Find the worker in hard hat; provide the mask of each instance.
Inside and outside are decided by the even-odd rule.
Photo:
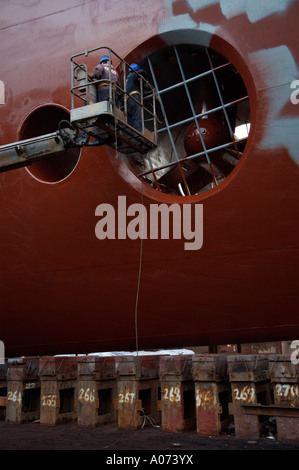
[[[118,93],[115,85],[119,86],[119,76],[115,68],[113,67],[108,55],[104,55],[100,57],[100,62],[95,68],[93,77],[102,82],[98,83],[97,94],[97,101],[102,101],[109,100],[110,76],[111,72],[112,94],[112,98],[115,105],[118,106]]]
[[[127,77],[126,85],[127,97],[127,102],[128,124],[130,125],[140,132],[142,131],[142,114],[141,95],[141,86],[140,81],[142,80],[141,76],[146,79],[146,74],[144,70],[140,69],[139,65],[135,63],[131,63],[129,69],[129,73]],[[143,91],[146,85],[146,82],[143,82],[142,91]]]

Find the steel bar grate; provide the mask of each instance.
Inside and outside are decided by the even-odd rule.
[[[158,190],[176,195],[191,195],[198,194],[216,186],[225,179],[238,163],[244,151],[250,128],[250,112],[248,95],[240,74],[228,60],[211,49],[196,45],[176,45],[157,51],[146,58],[142,66],[147,69],[158,96],[159,122],[157,132],[159,148],[148,152],[145,159],[128,158],[127,163],[138,177]],[[192,151],[188,150],[186,143],[188,137],[193,145]],[[242,125],[245,130],[245,135],[238,135]]]

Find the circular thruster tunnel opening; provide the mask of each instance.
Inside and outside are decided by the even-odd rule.
[[[44,159],[32,163],[27,169],[31,175],[40,181],[47,183],[56,183],[63,180],[71,174],[78,162],[80,154],[80,148],[71,148],[64,152],[52,155]],[[22,126],[19,136],[20,140],[24,140],[58,131],[59,122],[63,120],[69,120],[69,113],[67,110],[56,105],[47,105],[36,109],[27,117]]]
[[[246,88],[239,72],[227,58],[212,49],[196,44],[180,44],[159,49],[146,57],[138,64],[146,71],[149,82],[157,89],[158,147],[144,155],[136,154],[123,156],[128,166],[143,182],[164,193],[181,196],[197,195],[217,186],[235,169],[241,158],[245,148],[250,129],[250,106]],[[145,113],[145,126],[153,132],[150,119]]]

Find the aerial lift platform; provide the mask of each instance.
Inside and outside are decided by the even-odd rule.
[[[129,64],[108,47],[99,47],[71,56],[71,104],[70,121],[61,121],[56,132],[0,146],[0,172],[6,171],[29,165],[34,161],[50,157],[66,150],[71,147],[96,146],[107,145],[124,154],[136,153],[145,154],[157,146],[156,90],[143,76],[134,70],[131,70]],[[83,57],[88,58],[90,54],[96,54],[97,62],[101,54],[107,54],[109,58],[109,65],[110,75],[109,80],[104,80],[109,85],[109,100],[97,102],[97,86],[103,82],[102,80],[95,80],[91,71],[86,63],[77,63]],[[136,100],[141,109],[142,130],[138,131],[128,123],[127,103],[128,99]],[[140,102],[135,99],[134,95],[129,95],[126,89],[126,78],[129,71],[137,75],[140,82]],[[111,73],[112,61],[117,61],[120,79],[119,85],[115,85],[111,79]],[[118,96],[117,105],[115,100],[116,92]]]

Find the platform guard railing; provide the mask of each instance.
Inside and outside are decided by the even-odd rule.
[[[127,88],[127,76],[129,71],[134,73],[140,78],[140,102],[134,98],[134,95],[130,95],[130,99],[134,100],[141,107],[142,133],[144,133],[145,127],[153,133],[156,139],[157,131],[157,125],[156,104],[157,94],[155,89],[146,78],[136,71],[130,68],[130,64],[128,63],[109,47],[100,46],[71,56],[71,105],[72,109],[82,106],[88,105],[92,102],[96,102],[96,91],[91,92],[91,89],[95,90],[95,87],[104,82],[109,84],[109,101],[113,109],[116,106],[114,96],[114,92],[118,93],[120,106],[124,113],[126,125],[128,123],[127,102],[129,95]],[[100,55],[108,55],[109,59],[109,80],[105,79],[96,80],[93,75],[93,71],[95,67],[99,62]],[[92,53],[95,57],[96,52],[98,56],[98,62],[93,64],[93,69],[91,74],[86,63],[79,63],[79,59],[84,57],[85,61]],[[119,85],[112,82],[111,75],[111,67],[115,62],[117,62],[116,69],[119,75]]]

